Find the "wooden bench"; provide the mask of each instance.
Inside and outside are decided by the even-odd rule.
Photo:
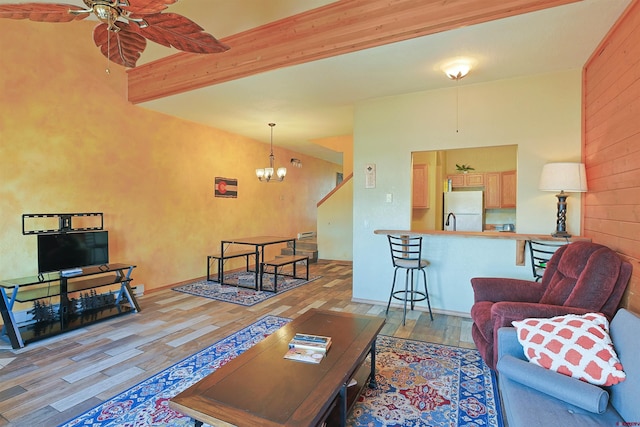
[[[290,276],[297,279],[296,270],[297,263],[304,261],[306,268],[306,274],[305,279],[309,280],[309,257],[301,255],[289,255],[287,256],[281,256],[271,260],[265,261],[260,264],[260,290],[263,291],[263,275],[267,270],[268,267],[273,267],[274,281],[273,293],[277,292],[277,278],[279,274],[284,276],[286,274],[278,273],[278,269],[288,265],[293,265],[293,274]]]
[[[222,263],[229,259],[242,257],[246,257],[246,270],[249,271],[249,263],[250,257],[256,257],[256,252],[253,250],[238,250],[234,251],[226,251],[222,254],[218,253],[212,255],[208,255],[207,260],[207,281],[214,281],[222,284],[222,279],[221,275],[222,271]],[[217,261],[217,280],[211,278],[211,271],[212,261]],[[258,285],[256,282],[256,290],[258,290]],[[257,265],[257,259],[255,264]]]

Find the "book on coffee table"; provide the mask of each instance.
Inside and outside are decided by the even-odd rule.
[[[289,343],[289,348],[296,348],[312,350],[324,352],[328,350],[331,345],[331,338],[323,336],[313,335],[297,333]]]
[[[309,334],[300,333],[296,333],[293,338],[293,340],[297,340],[302,341],[319,343],[327,345],[329,345],[331,341],[331,337]]]
[[[319,364],[325,355],[325,352],[321,351],[300,348],[292,347],[287,352],[284,356],[285,359],[293,360],[308,363]]]

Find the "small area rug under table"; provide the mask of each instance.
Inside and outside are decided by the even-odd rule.
[[[355,427],[396,426],[503,427],[495,375],[483,362],[477,350],[467,349],[379,335],[377,340],[376,363],[376,378],[378,385],[376,389],[365,388],[346,424]],[[288,319],[275,316],[266,316],[251,325],[221,340],[209,347],[181,361],[85,413],[67,422],[62,426],[125,427],[151,426],[158,427],[180,427],[193,426],[193,420],[169,408],[168,400],[195,383],[287,323]]]
[[[255,273],[251,272],[232,272],[234,273],[225,274],[224,285],[206,280],[202,280],[172,288],[174,290],[194,295],[246,306],[251,306],[320,278],[322,276],[310,276],[309,280],[301,279],[296,279],[289,276],[278,275],[277,292],[268,291],[273,289],[273,274],[265,273],[263,277],[263,288],[268,290],[262,291],[257,291],[249,288],[255,288]]]

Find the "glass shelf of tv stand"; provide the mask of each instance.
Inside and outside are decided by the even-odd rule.
[[[59,296],[62,292],[62,285],[63,279],[66,283],[66,294],[72,293],[104,286],[128,283],[132,280],[125,271],[136,267],[128,264],[109,264],[107,265],[84,267],[81,273],[71,276],[63,276],[58,272],[48,273],[37,276],[33,276],[7,280],[0,282],[0,286],[8,290],[7,296],[12,297],[14,292],[18,291],[13,301],[22,303],[50,297]],[[99,274],[102,276],[91,277]],[[111,272],[116,274],[105,274]]]
[[[0,281],[0,287],[7,289],[15,288],[17,286],[29,286],[48,283],[50,282],[59,281],[62,279],[71,279],[106,273],[115,272],[126,278],[126,270],[137,267],[135,265],[120,263],[114,263],[98,266],[90,266],[82,268],[82,272],[76,275],[64,277],[58,272],[46,273],[39,275],[13,279],[7,279]]]
[[[130,287],[131,273],[135,265],[118,263],[98,266],[83,267],[82,272],[76,275],[68,277],[53,273],[0,281],[0,311],[5,324],[0,335],[9,339],[14,349],[21,348],[27,343],[54,335],[92,323],[130,312],[139,312],[140,308]],[[50,320],[22,323],[17,323],[12,312],[15,302],[27,302],[56,296],[61,306],[56,316]],[[105,286],[119,286],[119,290],[115,290],[115,300],[108,305],[90,306],[78,312],[68,312],[67,308],[71,300],[68,299],[70,294]]]

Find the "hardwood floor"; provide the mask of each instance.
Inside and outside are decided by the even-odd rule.
[[[320,279],[251,307],[245,307],[181,293],[166,289],[150,292],[139,299],[142,311],[104,322],[46,340],[30,344],[20,350],[13,350],[4,343],[0,348],[0,426],[54,426],[85,411],[186,357],[268,314],[294,318],[311,308],[316,308],[384,316],[386,307],[351,302],[352,267],[350,263],[320,261],[310,266],[310,275],[322,275]],[[429,318],[428,312],[414,311],[407,314],[406,326],[402,326],[402,310],[392,308],[381,334],[471,348],[475,348],[470,335],[471,320],[435,313],[433,323]]]

